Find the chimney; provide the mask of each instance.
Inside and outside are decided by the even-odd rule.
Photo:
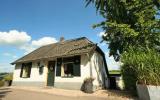
[[[64,37],[60,37],[60,42],[64,42],[65,38],[64,40]]]

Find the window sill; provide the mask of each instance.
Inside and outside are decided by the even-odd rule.
[[[75,76],[61,76],[61,78],[73,78]]]
[[[22,78],[31,78],[29,77],[19,77]]]

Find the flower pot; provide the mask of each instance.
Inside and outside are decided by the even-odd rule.
[[[140,100],[160,100],[160,86],[145,85],[138,84],[136,85],[137,87],[137,92]]]

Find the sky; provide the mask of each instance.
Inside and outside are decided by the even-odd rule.
[[[32,51],[41,46],[59,41],[60,36],[65,38],[65,40],[70,39],[72,39],[80,37],[86,37],[90,40],[99,45],[106,55],[106,59],[109,70],[116,69],[120,68],[118,67],[118,63],[114,62],[114,61],[113,57],[109,57],[108,54],[107,44],[99,42],[103,39],[100,39],[104,32],[101,28],[92,29],[92,25],[100,22],[104,19],[98,14],[97,14],[95,9],[93,5],[91,5],[87,7],[85,7],[85,0],[0,0],[0,72],[10,72],[14,70],[14,65],[9,64]]]

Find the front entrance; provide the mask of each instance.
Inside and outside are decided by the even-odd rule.
[[[55,72],[55,61],[49,61],[48,64],[48,75],[47,82],[47,86],[54,86]]]

